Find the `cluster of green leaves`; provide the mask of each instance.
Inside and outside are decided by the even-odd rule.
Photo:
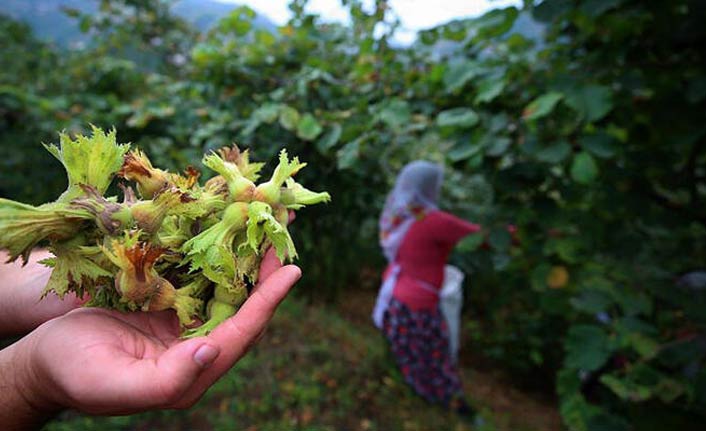
[[[0,197],[0,250],[8,251],[10,262],[20,258],[26,263],[31,252],[37,245],[46,246],[53,256],[40,262],[53,269],[43,294],[51,292],[62,298],[69,292],[91,298],[85,305],[124,310],[159,311],[174,308],[183,327],[191,325],[197,317],[208,322],[183,334],[189,337],[205,335],[235,312],[248,297],[248,287],[257,284],[260,264],[267,249],[272,248],[280,261],[297,258],[296,249],[287,228],[291,211],[330,200],[328,192],[314,193],[290,178],[307,165],[295,157],[290,161],[284,148],[270,180],[256,185],[263,163],[251,163],[247,151],[241,153],[237,146],[223,148],[205,156],[202,163],[219,174],[202,186],[198,183],[199,172],[192,168],[187,169],[184,176],[155,168],[145,154],[137,150],[129,151],[129,144],[117,144],[115,130],[107,134],[95,126],[91,137],[78,135],[75,141],[63,133],[60,144],[44,146],[66,168],[68,187],[55,201],[36,207]],[[136,191],[130,185],[122,184],[122,202],[115,196],[103,196],[115,176],[134,182]],[[177,289],[167,277],[176,281]]]
[[[481,247],[483,236],[473,236],[461,246],[454,261],[470,273],[469,309],[477,319],[475,344],[489,357],[507,365],[520,379],[555,383],[564,420],[571,430],[639,429],[642,423],[677,425],[702,420],[706,408],[705,331],[706,301],[703,290],[674,283],[680,274],[703,267],[706,256],[706,105],[704,4],[695,0],[661,1],[601,0],[525,2],[525,10],[498,9],[476,19],[458,20],[424,32],[411,48],[394,47],[390,41],[398,24],[383,0],[367,11],[358,0],[346,1],[352,16],[351,25],[326,24],[304,11],[305,0],[292,1],[293,19],[274,34],[254,27],[254,11],[238,7],[207,34],[196,37],[178,24],[153,2],[121,1],[110,3],[121,12],[112,20],[85,18],[100,41],[122,35],[162,60],[155,67],[100,45],[77,53],[57,53],[32,39],[22,27],[2,21],[3,65],[0,99],[0,164],[0,195],[26,199],[63,186],[51,169],[43,170],[36,143],[56,129],[76,130],[88,121],[104,126],[117,125],[124,138],[147,150],[161,166],[174,167],[196,162],[202,152],[238,141],[262,160],[274,156],[284,145],[311,163],[302,180],[337,197],[326,209],[315,208],[292,228],[301,240],[301,263],[307,270],[307,291],[332,298],[357,283],[361,268],[383,264],[377,245],[377,218],[386,192],[402,164],[419,157],[447,164],[444,208],[485,225],[489,247]],[[171,29],[169,47],[155,43],[149,28]],[[514,246],[504,227],[510,221],[519,227],[520,246]],[[186,64],[163,63],[181,56]]]

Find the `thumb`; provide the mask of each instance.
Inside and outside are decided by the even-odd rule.
[[[157,381],[154,387],[157,392],[154,396],[155,401],[162,405],[172,404],[179,400],[198,378],[204,370],[212,364],[220,354],[220,347],[203,337],[177,342],[161,355],[157,360],[155,373],[145,381]]]
[[[83,396],[78,409],[87,413],[103,415],[128,414],[152,409],[172,407],[183,397],[220,353],[220,348],[204,337],[177,342],[155,359],[138,359],[133,355],[122,355],[118,352],[110,352],[110,356],[101,359],[103,372],[107,364],[117,371],[106,376],[105,372],[93,373],[90,387],[94,389],[89,396]],[[86,391],[85,384],[78,388],[82,393]]]

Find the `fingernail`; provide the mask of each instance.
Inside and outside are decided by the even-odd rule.
[[[207,368],[214,362],[216,358],[219,354],[219,349],[207,344],[204,344],[196,350],[193,357],[195,362],[203,368]]]

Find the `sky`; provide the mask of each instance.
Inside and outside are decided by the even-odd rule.
[[[412,43],[418,30],[429,28],[454,19],[478,16],[491,9],[513,5],[518,7],[522,4],[520,0],[389,0],[389,4],[394,12],[399,16],[402,24],[396,38],[402,44]],[[245,4],[268,17],[274,22],[279,25],[286,23],[291,15],[288,6],[289,0],[218,0],[225,3]],[[324,20],[346,22],[349,18],[347,11],[341,5],[341,0],[310,0],[307,9],[310,13],[318,13]],[[364,0],[363,3],[370,6],[375,2],[371,0]]]

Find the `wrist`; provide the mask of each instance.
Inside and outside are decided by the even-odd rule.
[[[0,393],[0,421],[3,425],[3,430],[31,430],[38,429],[46,422],[62,410],[61,406],[50,398],[53,391],[47,387],[47,379],[43,377],[33,360],[33,341],[31,335],[0,351],[0,385],[3,389]]]

